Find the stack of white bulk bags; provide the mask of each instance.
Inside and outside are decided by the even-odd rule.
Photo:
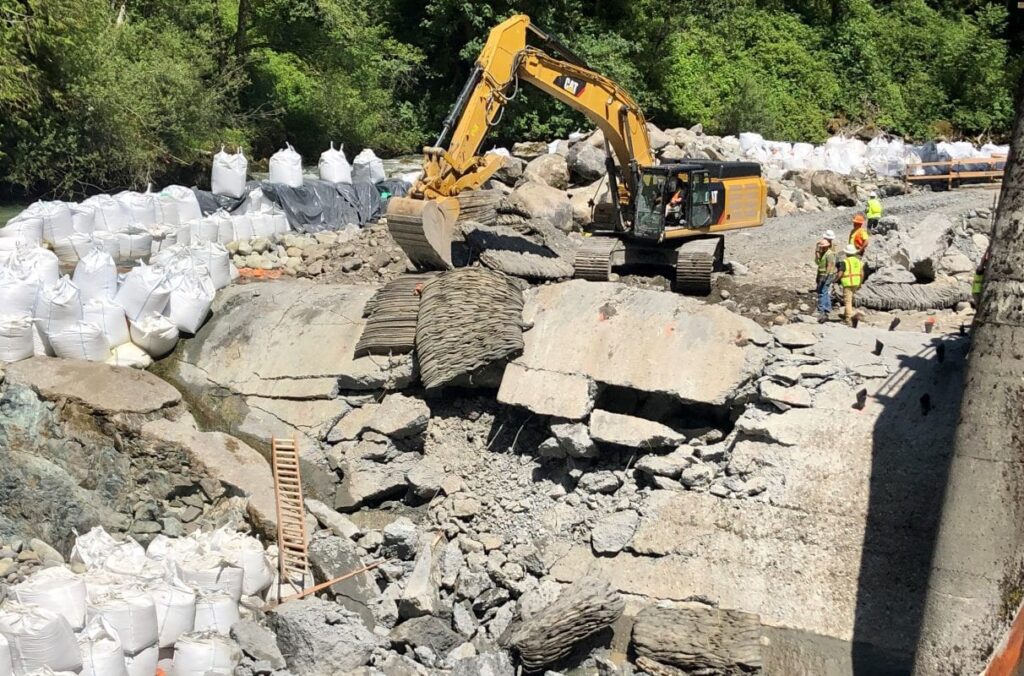
[[[109,592],[89,601],[88,610],[90,619],[99,616],[113,628],[120,640],[126,655],[134,655],[157,643],[159,633],[154,602],[150,596],[138,588],[125,587],[119,590]]]
[[[321,154],[318,166],[320,179],[334,183],[352,183],[352,168],[344,154],[342,145],[335,151],[333,142],[331,142],[330,148]]]
[[[299,187],[303,186],[302,162],[301,157],[289,143],[285,148],[278,151],[269,160],[269,181],[275,183],[281,183],[293,187]]]
[[[10,648],[13,668],[16,674],[21,674],[45,667],[55,670],[80,671],[82,664],[77,642],[71,627],[63,616],[38,606],[7,602],[0,610],[0,635],[4,636]]]
[[[236,154],[225,153],[223,146],[213,159],[211,181],[212,193],[219,195],[223,195],[239,199],[244,194],[247,169],[247,161],[241,150]]]
[[[176,345],[179,337],[179,332],[176,326],[166,317],[158,313],[154,312],[145,315],[136,320],[129,320],[129,329],[131,341],[154,358],[158,358],[170,353]]]
[[[375,183],[386,179],[382,160],[376,156],[371,149],[366,148],[357,155],[352,164],[352,180]]]

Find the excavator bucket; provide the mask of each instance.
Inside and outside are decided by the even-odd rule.
[[[452,255],[452,239],[455,223],[459,214],[459,202],[452,197],[430,200],[396,197],[389,201],[385,218],[392,237],[419,270],[443,270],[453,268]]]

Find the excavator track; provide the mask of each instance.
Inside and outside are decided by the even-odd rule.
[[[588,237],[577,251],[573,260],[574,277],[591,281],[608,281],[612,270],[612,257],[623,245],[619,240],[613,237]]]
[[[724,251],[724,240],[721,236],[687,241],[677,248],[676,271],[676,292],[697,295],[710,295],[712,284],[712,273],[720,267]]]

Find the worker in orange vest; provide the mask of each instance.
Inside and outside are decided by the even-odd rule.
[[[867,248],[870,236],[865,226],[865,218],[863,214],[859,213],[853,217],[853,228],[851,231],[848,242],[856,248],[860,256],[863,256]]]

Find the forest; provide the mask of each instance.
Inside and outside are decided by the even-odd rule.
[[[289,141],[311,162],[330,142],[343,143],[349,156],[366,146],[384,155],[414,152],[435,136],[492,25],[514,13],[523,13],[633,94],[650,120],[661,127],[701,125],[712,134],[756,131],[772,139],[819,142],[832,133],[888,133],[912,139],[1005,139],[1012,123],[1014,92],[1024,61],[1024,12],[1013,0],[720,0],[716,2],[631,0],[524,0],[0,0],[0,196],[19,199],[30,196],[65,197],[168,182],[203,183],[212,153],[222,145],[242,147],[250,158],[264,158]],[[495,142],[557,138],[586,125],[580,116],[536,92],[522,90],[493,134]]]

